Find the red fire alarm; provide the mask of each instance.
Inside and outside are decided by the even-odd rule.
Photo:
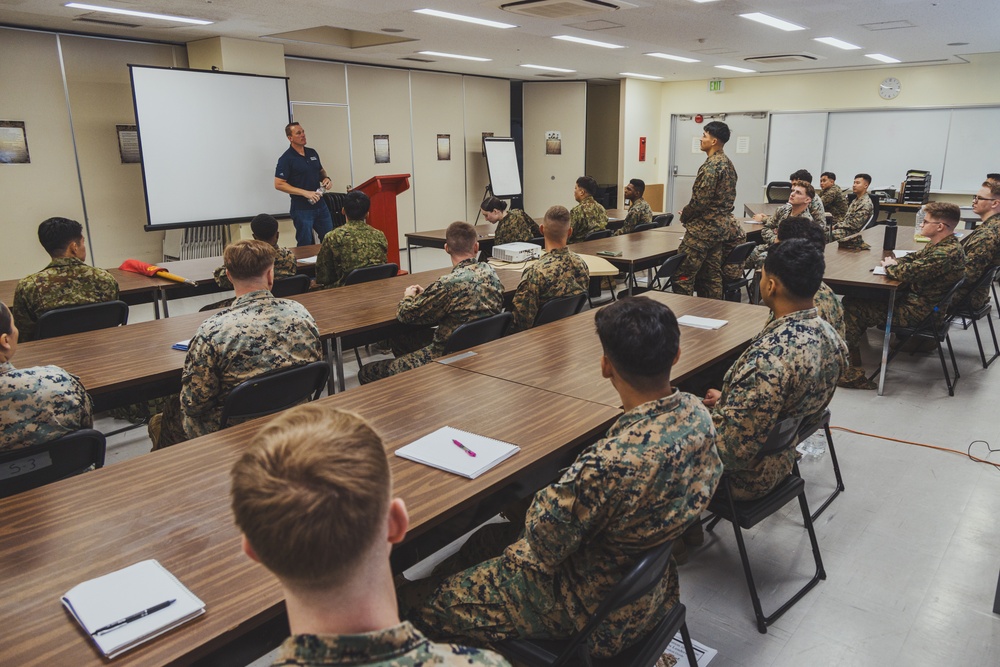
[[[639,154],[638,161],[643,162],[646,160],[646,137],[639,137]]]
[[[702,123],[704,119],[702,115],[697,113],[694,117],[695,122],[700,124],[701,123]]]

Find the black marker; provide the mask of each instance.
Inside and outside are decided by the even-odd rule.
[[[125,625],[168,607],[174,603],[177,599],[172,599],[153,606],[137,613],[126,617],[122,619],[98,629],[91,634],[95,636],[104,634]]]

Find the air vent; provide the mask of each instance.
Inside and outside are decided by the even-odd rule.
[[[916,27],[914,24],[907,20],[897,20],[895,21],[878,22],[865,24],[860,24],[860,26],[870,31],[879,31],[912,28]]]
[[[77,22],[83,22],[108,26],[111,26],[127,28],[138,28],[142,25],[103,19],[81,17],[72,19]]]
[[[535,76],[541,77],[562,79],[560,78],[568,78],[570,74],[552,73],[540,73]]]
[[[783,54],[767,55],[748,57],[743,60],[750,62],[761,64],[790,64],[815,61],[819,59],[816,55],[804,54]]]
[[[402,57],[398,59],[402,60],[415,62],[426,63],[432,63],[437,61],[432,59],[420,58],[413,56],[409,56],[407,57]]]
[[[537,18],[554,19],[561,20],[601,12],[617,11],[623,3],[612,3],[599,0],[521,0],[500,5],[500,9],[509,12]]]

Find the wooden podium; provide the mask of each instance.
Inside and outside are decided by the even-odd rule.
[[[388,243],[387,261],[399,265],[400,261],[396,199],[398,194],[409,189],[409,182],[410,174],[377,175],[354,188],[366,194],[372,200],[368,220],[370,225],[382,231],[386,236]]]

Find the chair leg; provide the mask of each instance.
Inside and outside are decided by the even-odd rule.
[[[695,653],[693,645],[686,622],[681,625],[680,630],[688,661],[690,667],[698,667],[697,657]]]
[[[845,488],[839,463],[832,438],[832,433],[828,422],[824,427],[836,481],[836,487],[834,491],[810,517],[812,521],[815,521]]]
[[[976,320],[973,318],[971,321],[974,331],[977,342],[977,344],[983,366],[984,369],[988,367],[987,360],[986,362],[985,352],[982,343],[980,334],[978,330],[978,326]],[[963,317],[963,322],[965,321]],[[967,325],[965,328],[967,329]]]
[[[954,387],[948,370],[944,352],[939,341],[938,344],[938,351],[940,360],[948,389],[949,396],[954,396]]]
[[[990,318],[988,312],[986,319],[990,329],[991,335],[994,345],[994,353],[988,361],[983,357],[984,364],[984,368],[988,368],[1000,355],[1000,345],[997,338],[995,329],[991,316]],[[975,321],[973,323],[975,327]]]
[[[744,572],[748,587],[759,633],[766,634],[767,632],[768,618],[764,616],[760,600],[754,580],[745,545],[742,535],[742,531],[737,522],[733,521],[732,523]],[[735,516],[735,507],[732,514]]]
[[[354,350],[358,364],[359,369],[363,366],[361,358],[357,347],[355,347]]]

